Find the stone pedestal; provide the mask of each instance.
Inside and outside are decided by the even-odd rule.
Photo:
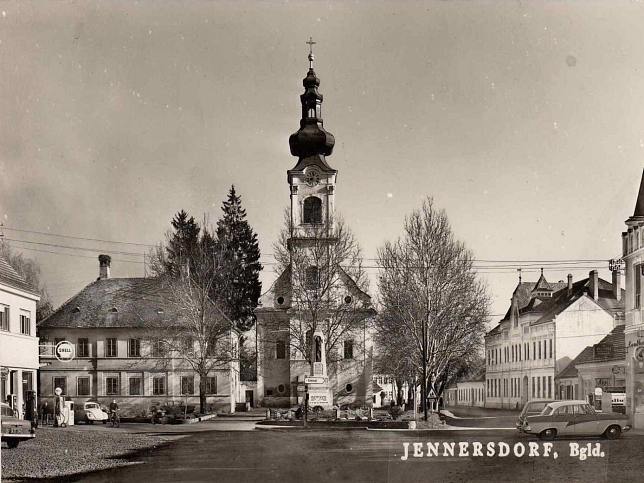
[[[318,406],[327,409],[332,409],[333,405],[333,396],[329,385],[329,381],[327,375],[325,344],[324,334],[318,330],[313,334],[312,343],[312,350],[311,352],[313,360],[311,364],[311,376],[323,379],[324,382],[320,384],[308,384],[309,404],[311,408]]]

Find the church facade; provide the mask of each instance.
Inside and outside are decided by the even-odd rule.
[[[352,272],[349,241],[344,224],[337,219],[335,211],[337,172],[327,161],[333,150],[335,140],[333,135],[324,129],[321,110],[323,97],[318,90],[320,81],[313,68],[314,55],[309,51],[309,70],[303,81],[304,92],[300,97],[302,111],[299,130],[289,137],[290,152],[297,158],[295,166],[287,171],[287,180],[290,192],[290,208],[284,232],[284,250],[280,262],[282,271],[268,292],[262,296],[257,310],[258,368],[257,396],[260,405],[267,407],[287,407],[301,404],[304,399],[304,378],[315,375],[323,382],[308,386],[309,406],[327,408],[334,406],[366,406],[372,404],[372,376],[373,346],[369,332],[369,320],[375,313],[365,287]]]

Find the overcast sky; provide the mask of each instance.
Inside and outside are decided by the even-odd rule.
[[[285,172],[297,162],[289,153],[287,137],[299,127],[301,83],[308,67],[306,39],[313,36],[326,128],[336,136],[336,147],[328,161],[338,172],[337,207],[355,232],[368,259],[384,241],[398,237],[404,217],[429,194],[446,210],[456,233],[481,260],[606,260],[620,255],[624,220],[632,214],[644,160],[644,6],[638,2],[197,2],[4,2],[0,2],[0,209],[6,236],[41,263],[45,280],[58,304],[98,276],[97,253],[112,253],[114,277],[143,275],[142,253],[146,247],[68,239],[18,232],[10,228],[91,238],[153,244],[162,240],[173,214],[183,208],[201,219],[205,213],[215,222],[229,186],[235,183],[260,240],[263,260],[269,262],[289,196]],[[494,300],[492,313],[504,313],[518,275],[511,266],[502,273],[484,273]],[[589,269],[607,266],[600,261],[579,263],[574,279],[586,277]],[[549,281],[564,280],[569,268],[545,269]],[[265,265],[264,288],[275,278],[271,265]],[[532,273],[524,271],[524,281],[538,278],[537,262]],[[71,250],[52,245],[87,247],[89,251]],[[50,245],[24,244],[25,239]]]

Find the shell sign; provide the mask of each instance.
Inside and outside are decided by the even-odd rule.
[[[74,346],[71,342],[67,341],[60,341],[55,347],[55,357],[60,361],[70,361],[74,359],[75,353]]]

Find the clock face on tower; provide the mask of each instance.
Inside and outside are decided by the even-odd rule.
[[[313,169],[308,169],[305,175],[305,181],[307,185],[312,187],[313,186],[317,185],[320,181],[320,174],[317,170]]]

